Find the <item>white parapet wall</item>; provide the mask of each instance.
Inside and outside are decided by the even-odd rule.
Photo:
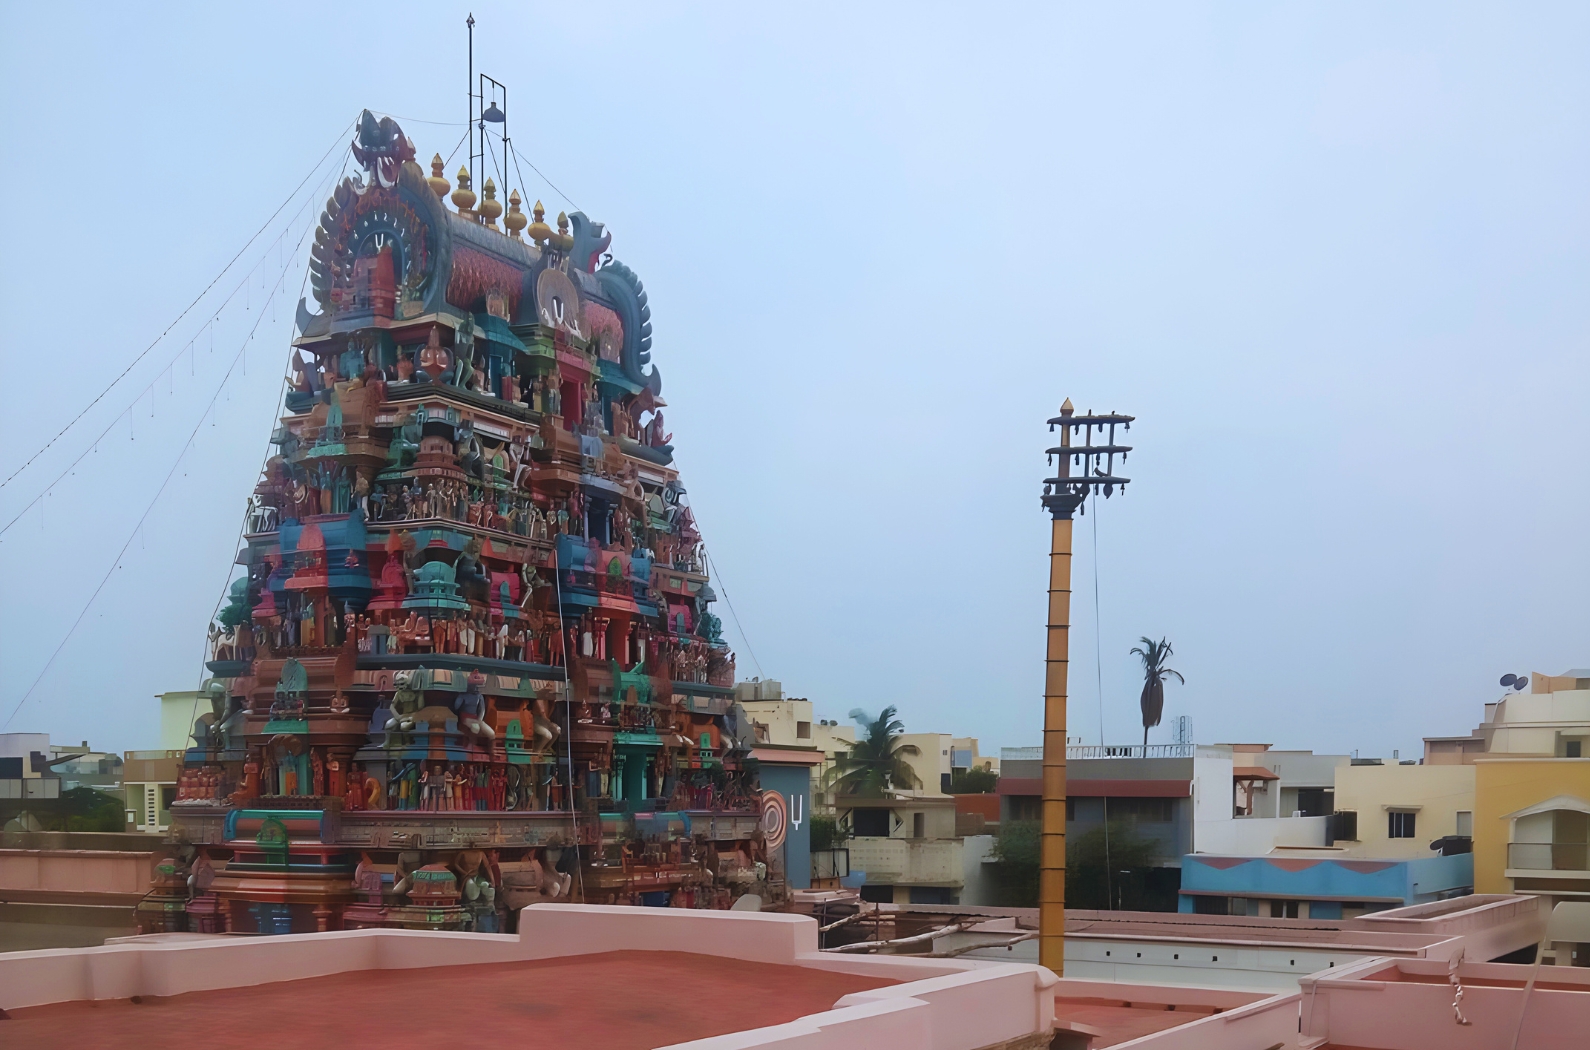
[[[1325,847],[1329,818],[1324,816],[1306,817],[1246,817],[1196,822],[1194,834],[1195,852],[1229,856],[1264,856],[1277,847]]]
[[[385,929],[244,938],[226,936],[129,940],[98,947],[0,954],[0,1008],[16,1009],[62,1002],[156,996],[251,986],[361,970],[405,969],[560,958],[618,951],[669,951],[860,974],[895,980],[899,984],[842,997],[832,1009],[787,1023],[676,1045],[720,1049],[761,1047],[821,1050],[860,1046],[969,1050],[1047,1035],[1053,1025],[1055,975],[1040,966],[882,956],[865,958],[818,952],[817,922],[806,916],[541,903],[521,911],[519,934],[495,935]]]

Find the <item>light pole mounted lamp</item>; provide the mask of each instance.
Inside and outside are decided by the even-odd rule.
[[[1130,447],[1115,444],[1116,426],[1128,431],[1134,417],[1114,414],[1076,416],[1070,399],[1065,400],[1058,416],[1047,421],[1051,432],[1060,427],[1060,445],[1047,450],[1051,466],[1058,460],[1058,474],[1045,480],[1042,504],[1052,515],[1042,772],[1042,827],[1040,844],[1039,937],[1040,963],[1063,977],[1064,943],[1067,698],[1073,516],[1083,509],[1088,494],[1100,490],[1107,499],[1118,487],[1124,491],[1129,479],[1114,474],[1116,456],[1124,462]],[[1104,443],[1094,444],[1095,431]],[[1083,444],[1073,443],[1080,431]]]

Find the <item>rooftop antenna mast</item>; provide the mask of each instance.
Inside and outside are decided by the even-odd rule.
[[[473,68],[473,30],[475,22],[471,11],[466,21],[468,36],[468,70],[466,84],[466,93],[468,97],[468,109],[467,124],[470,141],[469,154],[469,162],[473,175],[478,178],[478,169],[475,162],[476,152],[475,134],[476,116],[476,107],[475,78]]]
[[[473,30],[475,23],[471,12],[466,21],[469,42],[468,51],[468,118],[470,142],[470,171],[477,187],[483,186],[485,174],[487,123],[502,124],[500,135],[503,146],[502,157],[495,158],[497,181],[501,190],[506,193],[507,152],[511,141],[506,132],[506,119],[507,91],[505,85],[484,73],[476,75],[473,66]],[[492,101],[488,104],[486,100],[486,89],[488,82],[492,87]],[[501,107],[496,103],[499,93],[501,97]]]

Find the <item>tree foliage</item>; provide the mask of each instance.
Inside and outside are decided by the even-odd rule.
[[[1005,821],[1001,824],[992,849],[994,863],[991,867],[997,904],[1003,907],[1037,907],[1038,898],[1041,821]]]
[[[848,753],[838,756],[829,775],[836,794],[859,797],[882,798],[887,790],[905,790],[920,787],[922,783],[904,757],[921,754],[916,746],[899,742],[899,737],[905,726],[897,716],[897,709],[892,705],[884,708],[875,719],[859,708],[851,711],[850,716],[863,730],[862,736]]]
[[[1153,842],[1139,834],[1131,822],[1112,820],[1106,825],[1099,825],[1068,840],[1066,895],[1068,907],[1106,909],[1118,906],[1127,910],[1139,910],[1147,907],[1145,890],[1151,873],[1156,868],[1157,848]]]
[[[831,816],[815,816],[811,818],[809,828],[811,851],[823,851],[841,847],[845,837],[835,818]]]
[[[1164,680],[1166,676],[1173,675],[1184,684],[1185,680],[1180,673],[1166,666],[1165,662],[1172,654],[1172,647],[1166,638],[1156,642],[1144,635],[1140,640],[1141,646],[1132,648],[1129,653],[1140,656],[1144,672],[1144,683],[1140,696],[1145,752],[1148,738],[1148,729],[1159,724],[1162,718],[1164,702]]]
[[[1067,840],[1066,905],[1072,908],[1106,909],[1116,904],[1128,910],[1165,910],[1164,894],[1159,884],[1155,843],[1139,835],[1131,823],[1111,821],[1107,836],[1102,825]],[[997,905],[1005,907],[1036,907],[1038,903],[1041,826],[1039,821],[1006,821],[1001,826],[992,850],[992,872]]]
[[[984,794],[994,791],[999,777],[990,770],[980,768],[952,771],[950,794]]]

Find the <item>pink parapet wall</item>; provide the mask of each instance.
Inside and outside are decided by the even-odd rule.
[[[775,1047],[808,1050],[860,1046],[905,1046],[945,1050],[972,1050],[1012,1041],[1045,1040],[1054,1020],[1054,974],[1038,966],[892,957],[857,958],[817,952],[817,922],[805,916],[542,903],[523,910],[518,935],[491,935],[382,929],[268,937],[221,937],[130,941],[95,947],[0,954],[0,1007],[10,1010],[63,1002],[161,996],[258,985],[361,970],[389,970],[586,956],[615,951],[668,951],[864,975],[899,983],[842,997],[832,1009],[783,1024],[680,1044],[726,1050],[730,1048]]]
[[[0,849],[0,901],[74,902],[95,903],[124,899],[132,905],[149,891],[156,853],[60,849],[9,849]]]
[[[1455,966],[1427,960],[1368,960],[1329,973],[1313,975],[1302,982],[1302,1033],[1305,1046],[1329,1045],[1361,1047],[1367,1050],[1508,1050],[1523,1018],[1516,1045],[1521,1050],[1580,1050],[1590,1044],[1590,967],[1542,966],[1526,1004],[1525,987],[1535,966],[1513,964],[1465,963]],[[1454,976],[1464,995],[1457,1001]],[[1467,1024],[1458,1022],[1458,1010]]]

